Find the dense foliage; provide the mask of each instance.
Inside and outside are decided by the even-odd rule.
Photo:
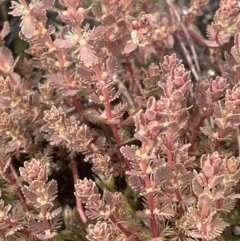
[[[235,240],[240,233],[239,197],[240,156],[240,2],[236,0],[209,1],[205,0],[178,1],[166,0],[100,0],[96,1],[70,0],[20,0],[16,1],[0,1],[0,170],[0,240],[21,240],[146,241],[224,241]]]

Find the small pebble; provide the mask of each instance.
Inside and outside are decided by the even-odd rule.
[[[234,234],[236,235],[240,235],[240,226],[234,226]],[[240,239],[238,240],[239,241],[240,241]]]

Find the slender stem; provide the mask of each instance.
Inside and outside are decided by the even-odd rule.
[[[197,72],[195,68],[190,55],[182,39],[178,33],[177,36],[177,37],[179,41],[181,47],[184,53],[189,65],[194,76],[196,80],[199,80],[199,77]]]
[[[238,126],[237,129],[237,136],[238,150],[238,155],[240,158],[240,126]]]
[[[132,88],[135,95],[137,94],[137,84],[134,76],[134,72],[131,64],[127,57],[126,58],[126,63],[125,63],[129,73],[130,73],[130,74],[132,81]]]
[[[44,215],[43,222],[45,228],[45,232],[49,230],[50,230],[50,225],[48,220],[46,216],[47,214],[47,212],[44,206],[43,209],[42,207],[40,213]],[[51,239],[46,239],[49,241],[53,241],[53,238],[49,238]]]
[[[20,182],[19,177],[13,165],[12,166],[12,162],[9,166],[9,167],[11,171],[11,173],[15,179],[17,184],[18,184],[19,188],[20,187],[23,185],[21,181]],[[27,212],[28,210],[25,200],[23,197],[23,196],[20,190],[18,188],[15,192],[19,199],[25,211]],[[11,177],[11,176],[10,174],[8,179],[13,185],[14,181]]]
[[[72,100],[76,110],[77,110],[77,111],[80,117],[82,115],[83,111],[81,106],[76,96],[72,96]]]
[[[142,10],[146,13],[150,12],[148,10],[148,4],[145,2],[143,2],[142,5]]]
[[[191,30],[188,30],[189,34],[192,38],[198,42],[198,44],[202,45],[203,47],[207,47],[206,42],[204,41],[206,41],[203,37],[199,35],[195,32]]]
[[[212,51],[210,51],[211,55],[211,59],[213,66],[217,66],[219,71],[221,75],[221,76],[225,77],[226,75],[224,68],[221,63],[219,59],[219,47],[216,47],[215,49],[214,47]]]
[[[167,151],[167,157],[168,165],[171,169],[173,165],[172,154],[172,142],[173,134],[172,132],[168,132],[166,135],[166,139]]]
[[[20,190],[18,188],[17,190],[16,188],[15,193],[20,201],[20,202],[23,207],[26,213],[28,210],[24,197],[23,199],[23,196]],[[15,183],[14,179],[12,177],[8,171],[5,171],[4,175],[11,185],[14,185]],[[4,167],[4,163],[3,165],[2,161],[0,161],[0,166],[2,170]]]
[[[191,147],[190,145],[189,150],[190,152],[194,150],[194,148],[196,141],[200,128],[203,124],[206,118],[206,117],[207,116],[203,115],[200,120],[195,129],[190,143],[191,143]]]
[[[102,88],[102,93],[104,97],[105,101],[104,106],[105,106],[106,114],[107,117],[110,121],[113,117],[110,102],[110,98],[109,96],[108,89],[106,88]],[[110,124],[110,127],[112,131],[114,138],[117,144],[120,145],[121,142],[119,134],[117,128],[115,124]],[[98,65],[94,65],[93,68],[94,71],[98,80],[98,81],[102,81],[102,74],[100,69]],[[126,158],[123,157],[125,163],[128,169],[131,169],[131,166],[129,162]]]
[[[106,38],[108,41],[106,43],[107,48],[109,52],[110,53],[114,52],[113,51],[113,49],[112,42],[110,41],[111,31],[113,30],[109,29],[106,31]],[[106,5],[106,16],[108,16],[110,14],[111,10],[111,9],[110,5]]]
[[[133,235],[132,232],[131,232],[127,230],[119,223],[117,221],[113,215],[112,215],[109,217],[112,222],[120,229],[118,230],[122,230],[120,231],[125,234],[128,238],[132,236]],[[137,238],[133,238],[137,241],[141,241],[140,239],[136,237]]]
[[[214,151],[218,151],[218,150],[220,146],[220,141],[218,140],[215,141]]]
[[[130,123],[133,119],[134,114],[135,114],[142,108],[139,107],[135,109],[134,113],[133,113],[124,120],[122,122],[118,123],[118,126],[124,126]]]
[[[153,194],[149,193],[147,196],[148,205],[151,215],[150,222],[151,228],[153,235],[154,238],[156,238],[158,237],[158,233],[156,221],[155,216],[153,212],[154,212],[154,203]],[[147,173],[147,171],[148,165],[147,160],[143,160],[142,163],[142,171],[145,176],[144,180],[146,189],[150,190],[152,186],[149,176]],[[146,150],[147,144],[148,143],[144,142],[143,141],[141,151],[142,155],[144,155],[146,154]]]
[[[218,151],[218,150],[220,146],[220,140],[223,136],[223,131],[224,130],[220,129],[218,131],[218,139],[216,139],[214,149],[214,151]]]
[[[87,218],[85,214],[81,200],[81,199],[76,196],[76,203],[77,211],[83,223],[86,224],[87,220]],[[74,158],[71,158],[71,163],[70,161],[71,167],[71,169],[73,177],[74,185],[76,184],[78,179],[79,179],[79,175],[78,173],[77,166],[76,162]]]
[[[178,188],[175,192],[176,196],[177,196],[178,202],[179,204],[182,200],[182,198],[179,190]],[[182,205],[179,205],[178,210],[180,216],[182,216],[184,212]]]
[[[173,142],[172,144],[173,140],[173,134],[172,132],[168,132],[166,135],[167,154],[167,160],[169,168],[173,168],[173,161],[172,148]],[[179,203],[180,203],[182,199],[179,189],[178,188],[175,192],[176,195]],[[184,211],[181,205],[180,207],[179,205],[178,209],[179,215],[183,216]]]
[[[187,40],[192,53],[195,64],[198,71],[199,73],[200,69],[197,56],[195,49],[191,41],[190,42],[190,37],[188,31],[188,30],[184,24],[181,20],[181,18],[177,10],[170,0],[166,0],[167,3],[170,8],[173,12],[174,15],[180,24],[180,26],[182,30],[185,35]],[[194,69],[195,71],[195,66]],[[197,75],[197,72],[196,73]],[[198,78],[197,79],[198,81]]]
[[[13,222],[11,219],[7,218],[4,219],[3,218],[1,222],[3,222],[8,225],[14,227],[18,225],[18,223],[17,222]],[[31,233],[28,229],[24,228],[20,230],[19,230],[23,235],[24,233],[24,235],[29,237],[31,234]]]

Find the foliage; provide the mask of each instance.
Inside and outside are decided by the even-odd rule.
[[[236,0],[221,0],[211,21],[205,23],[205,28],[202,33],[199,27],[200,18],[206,19],[207,8],[213,4],[207,0],[178,1],[124,0],[103,0],[95,1],[71,0],[17,0],[10,2],[2,1],[1,12],[5,8],[9,15],[1,17],[0,52],[0,240],[29,240],[138,241],[201,241],[234,240],[233,231],[238,229],[239,220],[240,140],[240,3]],[[13,22],[18,17],[19,37],[15,36]],[[65,201],[60,195],[63,188],[63,196],[75,196],[72,203]]]

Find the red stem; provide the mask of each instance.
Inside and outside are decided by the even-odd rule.
[[[151,215],[150,222],[151,228],[153,235],[154,238],[156,238],[158,237],[158,233],[156,221],[155,216],[153,212],[154,210],[154,201],[153,196],[150,192],[147,196],[148,205]],[[146,189],[151,189],[152,186],[151,183],[149,176],[147,173],[148,163],[147,165],[147,160],[143,160],[142,163],[142,171],[145,176],[144,180]],[[141,150],[142,154],[145,154],[146,152],[147,143],[143,141]]]
[[[167,159],[168,165],[171,169],[173,165],[172,154],[172,139],[173,135],[172,137],[173,134],[170,132],[169,131],[166,135],[166,139],[167,151]]]
[[[197,34],[193,31],[188,29],[189,34],[192,38],[198,42],[198,44],[203,45],[201,46],[207,47],[206,43],[204,38],[203,38],[199,35]]]
[[[194,148],[196,141],[200,128],[203,124],[206,118],[206,117],[207,116],[203,115],[200,120],[195,129],[190,143],[191,143],[191,147],[190,145],[189,150],[190,152],[194,150]]]
[[[223,131],[224,130],[220,129],[218,131],[218,138],[220,138],[215,141],[214,151],[218,151],[218,150],[220,146],[220,140],[219,139],[223,137]]]
[[[216,140],[214,148],[214,151],[218,151],[218,150],[220,146],[220,141],[218,140]]]
[[[109,95],[108,90],[107,88],[103,88],[102,91],[102,93],[104,97],[105,101],[104,106],[105,106],[106,114],[108,119],[111,120],[112,118],[113,117],[111,108]],[[117,144],[120,145],[121,143],[121,142],[117,128],[115,124],[110,124],[110,127],[112,131],[114,138]],[[102,74],[100,69],[98,65],[94,65],[93,68],[94,71],[98,80],[98,81],[102,81]],[[126,158],[123,157],[124,161],[126,165],[129,170],[131,169],[131,166],[129,162]]]
[[[85,214],[81,200],[81,199],[76,196],[76,205],[78,213],[83,223],[86,224],[87,220],[87,218]],[[77,166],[76,162],[74,158],[71,158],[71,163],[70,161],[71,167],[71,169],[73,177],[74,185],[76,184],[78,179],[79,179],[79,175],[78,173]]]
[[[17,190],[16,188],[15,193],[20,201],[20,202],[23,207],[26,213],[28,210],[28,209],[25,201],[22,194],[18,188]],[[8,171],[5,171],[5,176],[11,185],[14,185],[15,183],[14,179],[13,179]],[[2,162],[2,161],[0,161],[0,166],[2,170],[4,166]]]
[[[128,70],[130,74],[132,81],[132,88],[135,95],[137,94],[137,84],[134,76],[134,72],[132,68],[132,66],[127,57],[126,58],[126,63],[125,63]]]
[[[197,56],[196,52],[193,45],[190,41],[190,37],[188,31],[188,30],[184,24],[185,23],[182,23],[180,14],[179,14],[177,10],[170,0],[166,0],[167,3],[169,7],[172,11],[174,15],[178,22],[179,24],[180,22],[180,26],[182,30],[182,31],[185,35],[192,53],[195,64],[198,71],[200,71],[200,69]],[[197,74],[197,71],[195,71],[195,67],[193,67],[195,74]]]
[[[238,157],[240,157],[240,128],[239,130],[240,126],[238,126],[237,129],[237,136],[238,150]]]
[[[113,215],[112,215],[109,217],[112,222],[120,229],[118,230],[122,230],[120,231],[125,234],[128,238],[132,236],[132,232],[128,231],[119,223],[117,221]],[[133,238],[137,241],[140,241],[140,239],[136,237],[137,238]]]
[[[142,5],[142,10],[146,13],[150,12],[148,10],[148,4],[143,2]]]
[[[184,53],[188,63],[194,76],[197,81],[199,80],[199,77],[197,72],[195,68],[190,55],[182,39],[179,34],[178,32],[177,37],[179,41],[180,46],[182,49]]]
[[[178,188],[175,192],[178,200],[178,203],[180,203],[182,199],[181,196],[179,189]],[[182,205],[179,205],[178,210],[180,216],[182,216],[184,212]]]
[[[17,222],[13,222],[11,219],[7,218],[5,219],[3,219],[2,222],[3,222],[10,226],[14,227],[18,225],[18,223]],[[20,232],[24,234],[24,235],[29,237],[31,233],[28,229],[24,228],[18,231],[20,231]]]

